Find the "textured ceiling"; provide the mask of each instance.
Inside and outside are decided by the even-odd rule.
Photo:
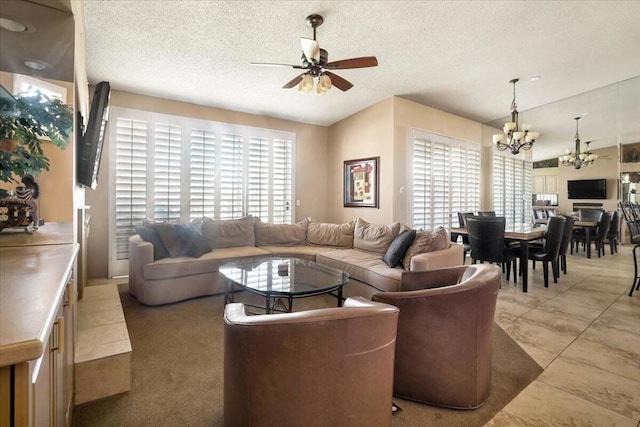
[[[621,91],[617,82],[627,81],[627,89],[640,93],[640,12],[640,1],[490,1],[208,1],[202,0],[120,1],[84,0],[87,31],[88,73],[91,84],[107,79],[115,89],[326,126],[386,98],[395,95],[481,122],[501,121],[509,112],[512,95],[511,79],[518,76],[517,100],[520,111],[533,110],[524,116],[543,134],[534,149],[534,159],[553,157],[570,147],[576,127],[572,117],[588,110],[591,115],[580,122],[589,131],[588,121],[619,124],[620,116],[640,119],[640,100],[620,101],[620,96],[612,100],[614,107],[603,107],[599,94],[584,98],[571,110],[562,101],[600,88]],[[299,37],[312,37],[312,31],[304,19],[313,12],[323,15],[325,22],[317,31],[317,40],[329,53],[329,60],[376,55],[379,67],[335,72],[355,85],[345,93],[334,88],[323,97],[280,88],[300,72],[290,68],[250,66],[250,62],[300,63]],[[634,128],[625,134],[640,138]],[[543,78],[533,83],[529,78],[538,75]],[[554,112],[545,116],[544,105]],[[632,110],[622,112],[621,105]]]

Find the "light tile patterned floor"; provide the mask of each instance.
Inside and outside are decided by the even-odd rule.
[[[498,297],[496,321],[546,370],[486,425],[495,427],[510,426],[640,426],[640,292],[628,297],[633,275],[632,246],[619,246],[618,254],[611,256],[609,252],[604,257],[587,259],[583,252],[568,256],[568,275],[561,275],[558,284],[550,283],[548,288],[544,289],[541,264],[534,270],[530,269],[528,294],[521,293],[521,285],[504,280]]]

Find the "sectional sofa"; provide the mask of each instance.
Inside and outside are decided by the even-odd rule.
[[[361,218],[342,224],[323,223],[309,219],[293,224],[269,224],[250,216],[233,220],[214,220],[207,217],[188,224],[148,223],[136,228],[138,234],[129,237],[129,292],[141,303],[147,305],[160,305],[224,292],[224,278],[218,271],[219,266],[235,259],[269,255],[298,257],[346,271],[351,280],[343,289],[344,296],[363,296],[369,298],[376,292],[398,291],[402,271],[424,271],[438,268],[461,265],[463,261],[463,246],[450,242],[448,234],[443,228],[433,231],[413,231],[397,222],[389,225],[371,224]]]

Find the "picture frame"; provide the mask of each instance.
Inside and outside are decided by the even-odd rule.
[[[344,161],[344,191],[344,207],[360,207],[379,208],[379,157],[368,158],[349,160]]]

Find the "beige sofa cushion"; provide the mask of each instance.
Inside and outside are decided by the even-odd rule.
[[[246,246],[255,246],[254,227],[255,218],[250,215],[243,218],[231,220],[215,220],[205,217],[202,222],[202,233],[211,248],[222,248]]]
[[[401,224],[396,222],[389,225],[373,224],[369,223],[361,218],[357,218],[355,225],[353,248],[378,253],[384,255],[392,241],[398,236]]]
[[[400,278],[403,271],[401,266],[392,268],[385,264],[378,254],[354,249],[347,249],[334,251],[324,252],[317,254],[316,262],[322,265],[340,269],[347,272],[351,278],[368,284],[381,291],[399,291]]]
[[[324,252],[333,251],[337,248],[317,246],[310,246],[260,246],[259,248],[269,252],[272,256],[288,257],[292,257],[304,259],[312,261],[316,261],[317,254]]]
[[[414,255],[429,252],[447,249],[450,245],[450,239],[447,231],[443,227],[439,227],[434,231],[418,231],[412,244],[406,252],[402,263],[405,270],[410,271],[411,259]]]
[[[268,251],[252,246],[236,247],[217,249],[207,253],[198,258],[183,257],[169,258],[165,258],[143,266],[143,275],[145,280],[164,279],[180,277],[200,274],[217,272],[220,265],[238,258],[262,256],[269,255]]]
[[[312,246],[327,246],[339,248],[350,248],[353,246],[354,226],[354,221],[342,224],[321,223],[311,220],[307,229],[307,235],[306,244]]]
[[[277,246],[291,246],[304,245],[306,240],[307,229],[310,219],[307,218],[295,224],[275,224],[265,223],[259,220],[256,221],[254,226],[255,236],[255,242],[256,246],[264,246],[268,245]]]

